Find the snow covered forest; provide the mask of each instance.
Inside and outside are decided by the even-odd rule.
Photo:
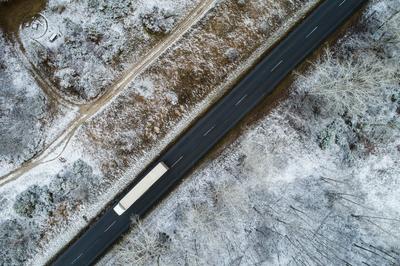
[[[127,183],[195,118],[227,90],[246,69],[266,50],[319,1],[315,0],[173,0],[146,1],[0,0],[0,27],[0,265],[43,265],[100,211]],[[342,32],[339,39],[326,46],[299,68],[292,78],[289,95],[272,110],[266,105],[233,132],[235,136],[227,140],[173,193],[142,222],[132,221],[132,229],[117,246],[97,264],[106,265],[400,265],[400,257],[400,105],[400,2],[396,0],[371,0],[359,19],[355,19]],[[17,6],[25,3],[28,8],[19,12],[9,9],[14,1]]]
[[[101,261],[100,265],[356,265],[399,265],[400,261],[400,138],[400,5],[398,1],[375,0],[370,3],[361,20],[335,45],[324,50],[306,73],[298,74],[292,87],[290,95],[280,106],[246,130],[245,134],[233,143],[214,160],[205,164],[143,222],[138,223],[119,245]]]
[[[22,18],[23,27],[16,32],[15,21],[0,16],[0,24],[6,33],[3,40],[5,55],[3,63],[6,70],[0,74],[10,73],[19,69],[35,82],[33,87],[21,82],[17,75],[6,74],[11,82],[3,82],[2,89],[6,92],[14,89],[13,84],[20,84],[29,94],[20,93],[26,98],[22,103],[34,102],[30,95],[43,95],[43,105],[39,118],[31,118],[31,123],[39,123],[41,129],[37,135],[29,134],[23,136],[41,143],[27,152],[25,146],[17,147],[25,153],[16,160],[12,160],[12,149],[20,143],[12,139],[2,157],[0,187],[1,203],[2,246],[15,245],[14,250],[2,249],[2,261],[6,264],[44,264],[94,218],[120,190],[133,180],[142,167],[150,161],[200,113],[204,111],[233,84],[238,76],[255,62],[257,58],[305,14],[318,1],[283,1],[278,3],[273,0],[241,3],[234,1],[203,1],[190,9],[182,9],[182,2],[142,2],[147,6],[143,10],[154,10],[153,6],[168,6],[174,10],[172,3],[176,4],[176,14],[182,14],[181,24],[177,19],[174,30],[163,35],[146,31],[140,32],[159,39],[148,56],[144,51],[150,46],[137,46],[134,54],[146,54],[136,59],[136,64],[99,97],[85,103],[78,99],[64,94],[45,70],[35,67],[38,63],[35,45],[39,42],[46,51],[53,51],[64,44],[69,35],[77,37],[80,42],[90,42],[84,35],[77,36],[60,26],[61,36],[52,34],[55,19],[75,12],[82,3],[73,2],[60,11],[55,7],[63,2],[58,1],[50,2],[46,5],[39,1],[30,2],[40,14],[26,24]],[[14,127],[5,127],[1,133],[12,137],[12,132],[27,124],[22,122]],[[2,99],[2,103],[7,103],[12,94],[6,93]],[[16,241],[12,235],[17,235],[25,241]],[[285,19],[288,14],[292,15],[290,20]],[[139,26],[145,27],[139,18]],[[54,22],[47,24],[52,16]],[[256,27],[246,27],[250,23]],[[18,141],[21,135],[15,134]],[[197,66],[193,73],[193,66]]]

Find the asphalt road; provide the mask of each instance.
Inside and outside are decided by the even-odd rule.
[[[148,211],[164,196],[172,189],[215,144],[247,114],[261,102],[265,96],[269,95],[282,80],[360,7],[367,0],[326,0],[306,18],[244,78],[224,97],[218,102],[200,119],[168,150],[155,161],[136,179],[135,183],[131,185],[130,189],[160,161],[164,162],[170,169],[140,198],[124,213],[120,217],[110,208],[93,224],[53,262],[53,265],[89,265],[95,262],[129,227],[131,223],[130,217],[134,215],[141,217]]]

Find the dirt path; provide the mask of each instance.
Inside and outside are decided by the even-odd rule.
[[[27,55],[24,48],[21,40],[19,36],[16,37],[16,42],[14,47],[14,51],[16,55],[20,60],[22,64],[31,74],[40,87],[44,92],[47,96],[52,104],[55,103],[67,107],[71,108],[75,108],[80,104],[76,104],[71,101],[67,99],[56,89],[51,81],[45,77],[43,75],[38,69]]]
[[[121,78],[117,79],[115,83],[107,92],[94,102],[86,105],[81,105],[79,109],[79,114],[67,127],[64,132],[58,136],[44,148],[45,149],[28,161],[23,164],[18,168],[5,175],[0,177],[0,185],[3,185],[13,180],[26,173],[38,165],[51,161],[59,157],[65,149],[70,140],[81,125],[100,111],[105,106],[118,96],[125,87],[149,66],[162,54],[175,43],[198,21],[212,8],[216,0],[204,0],[186,16],[186,17],[172,32],[165,40],[158,44],[150,51],[143,58],[140,62],[131,67]]]

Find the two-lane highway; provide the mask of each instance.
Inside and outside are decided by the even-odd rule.
[[[169,169],[147,189],[126,211],[119,215],[111,208],[76,241],[61,254],[54,263],[54,265],[90,265],[128,229],[131,223],[131,217],[135,215],[141,217],[149,210],[188,173],[193,166],[247,114],[254,108],[300,63],[359,8],[367,0],[327,0],[322,3],[274,49],[244,78],[224,97],[218,102],[182,136],[175,144],[148,167],[142,175],[138,176],[134,184],[130,188],[142,189],[135,186],[141,186],[140,181],[157,165],[162,161]]]

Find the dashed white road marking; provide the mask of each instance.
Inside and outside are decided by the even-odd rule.
[[[307,34],[305,38],[307,39],[316,29],[317,31],[318,26],[317,26],[308,34]]]
[[[272,68],[270,72],[272,72],[284,61],[282,60],[280,61]]]
[[[346,1],[347,0],[343,0],[339,5],[339,7],[343,5]]]
[[[105,232],[107,232],[116,222],[116,220],[112,222],[104,231]]]
[[[212,126],[211,128],[206,131],[203,135],[204,136],[208,135],[215,127],[216,126]]]
[[[247,94],[246,94],[240,98],[235,104],[235,106],[239,105],[247,96]]]
[[[179,157],[171,166],[171,168],[175,166],[179,161],[183,159],[183,155]]]
[[[73,264],[84,254],[82,253],[72,261],[71,264]]]

